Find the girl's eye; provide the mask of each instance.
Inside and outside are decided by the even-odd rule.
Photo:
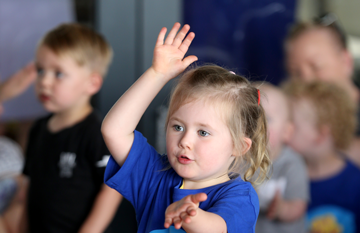
[[[173,128],[177,131],[183,131],[183,127],[178,125],[174,125]]]
[[[205,137],[211,134],[209,134],[209,133],[203,130],[200,130],[198,131],[200,136]]]
[[[58,78],[62,78],[64,75],[62,72],[58,71],[55,72],[55,77]]]
[[[42,77],[44,74],[45,73],[43,69],[38,67],[37,69],[36,67],[37,72],[37,76],[40,77]]]

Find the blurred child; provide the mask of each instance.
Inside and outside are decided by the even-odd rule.
[[[356,123],[355,112],[355,104],[351,99],[346,91],[333,84],[322,82],[311,82],[307,84],[298,82],[294,82],[287,85],[286,91],[292,97],[292,111],[294,118],[295,130],[290,142],[291,146],[304,157],[307,165],[307,169],[310,180],[310,203],[308,207],[307,220],[307,230],[310,232],[360,232],[360,170],[349,161],[339,151],[347,148],[352,141]]]
[[[24,178],[21,174],[24,162],[23,152],[20,146],[15,142],[4,136],[0,136],[0,233],[9,232],[18,232],[20,218],[24,210],[24,197],[23,193],[26,188],[26,183]],[[34,64],[30,63],[2,83],[0,85],[0,116],[3,111],[2,103],[3,103],[23,93],[36,78],[36,72]]]
[[[301,233],[305,232],[305,217],[307,202],[309,198],[309,189],[306,166],[302,158],[289,147],[286,145],[293,131],[293,124],[291,120],[289,101],[285,95],[279,88],[267,83],[262,83],[258,85],[261,92],[261,102],[266,114],[269,136],[269,147],[270,157],[273,163],[270,179],[258,187],[257,191],[259,198],[260,208],[260,212],[256,227],[256,233],[280,233],[284,232],[293,233]]]
[[[166,83],[181,73],[193,62],[197,60],[196,55],[183,58],[195,35],[191,32],[186,36],[190,28],[187,24],[178,32],[180,24],[176,22],[165,40],[166,27],[161,29],[155,47],[152,65],[115,104],[103,121],[102,130],[105,141],[112,155],[105,173],[105,183],[116,189],[135,206],[140,232],[168,232],[168,230],[158,230],[171,227],[171,232],[181,228],[187,232],[254,232],[259,209],[258,199],[255,191],[249,182],[245,182],[239,177],[234,179],[241,163],[249,166],[244,176],[245,181],[249,180],[257,169],[261,170],[259,181],[265,177],[270,162],[266,148],[267,139],[265,114],[259,102],[258,90],[244,78],[217,66],[206,66],[188,71],[180,80],[172,95],[166,125],[167,156],[160,156],[140,133],[135,129],[142,115],[152,100]]]
[[[38,76],[36,82],[36,93],[44,108],[53,114],[36,121],[31,130],[26,155],[25,167],[23,173],[30,178],[28,194],[28,224],[31,232],[103,232],[111,221],[121,199],[120,194],[103,184],[103,175],[109,155],[108,150],[104,142],[100,131],[101,121],[90,104],[90,98],[99,91],[112,56],[112,52],[110,47],[101,35],[86,27],[76,24],[65,24],[59,26],[46,34],[39,44],[36,55],[36,65]]]

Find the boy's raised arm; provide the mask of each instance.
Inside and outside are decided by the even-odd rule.
[[[115,160],[121,166],[125,161],[132,145],[134,137],[134,131],[141,118],[148,106],[164,85],[170,80],[178,75],[188,67],[193,62],[197,60],[197,57],[192,55],[185,58],[184,57],[191,43],[194,38],[195,34],[191,32],[186,36],[190,28],[190,25],[184,25],[182,29],[178,32],[181,24],[175,23],[164,42],[166,28],[162,28],[157,39],[154,51],[152,66],[124,93],[107,114],[102,124],[102,133],[107,146]]]

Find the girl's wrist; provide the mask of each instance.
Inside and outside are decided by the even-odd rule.
[[[165,85],[171,78],[172,77],[168,77],[170,76],[163,73],[156,71],[156,70],[152,65],[148,70],[149,74],[153,77],[162,82],[164,82]]]

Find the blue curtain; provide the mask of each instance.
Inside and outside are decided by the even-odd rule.
[[[280,0],[276,1],[264,0],[184,0],[184,23],[188,23],[191,27],[191,31],[195,32],[196,36],[189,50],[188,54],[193,54],[198,56],[200,63],[214,63],[233,70],[238,74],[242,74],[254,81],[265,80],[277,84],[286,77],[284,66],[283,42],[289,28],[294,21],[295,8],[296,4],[296,0]]]

